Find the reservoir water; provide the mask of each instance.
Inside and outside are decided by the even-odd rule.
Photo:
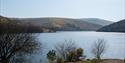
[[[43,43],[44,50],[42,51],[45,51],[41,53],[43,53],[43,56],[39,54],[36,55],[37,58],[40,58],[36,60],[38,60],[41,58],[44,59],[42,58],[46,58],[46,53],[50,50],[54,49],[54,48],[56,44],[64,42],[66,40],[70,40],[74,41],[77,45],[78,47],[82,47],[84,50],[84,55],[88,56],[86,57],[88,58],[92,58],[94,57],[91,52],[92,46],[92,45],[94,42],[95,41],[98,39],[102,39],[106,40],[106,51],[104,55],[103,54],[102,58],[109,58],[120,59],[124,59],[125,57],[125,33],[121,33],[107,32],[102,32],[86,31],[65,31],[67,32],[63,31],[65,32],[61,31],[63,32],[49,33],[40,33],[38,36],[38,40]]]

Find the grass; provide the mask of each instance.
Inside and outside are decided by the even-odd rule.
[[[76,62],[66,62],[69,63],[91,63],[91,61],[78,61]]]
[[[125,61],[124,60],[116,59],[105,59],[107,60],[103,60],[98,63],[124,63],[125,63]],[[90,60],[88,61],[83,61],[71,62],[65,62],[68,63],[96,63],[98,62]]]

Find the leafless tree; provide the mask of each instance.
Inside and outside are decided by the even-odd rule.
[[[63,42],[61,42],[55,46],[56,51],[58,52],[61,57],[65,60],[67,60],[67,56],[69,56],[67,54],[72,51],[75,51],[77,47],[75,43],[76,42],[74,42],[71,40],[66,40]]]
[[[103,39],[97,39],[99,40],[95,41],[92,47],[92,52],[94,55],[96,59],[100,60],[102,55],[105,53],[106,47],[106,41]]]
[[[35,38],[37,37],[30,33],[22,33],[24,34],[20,33],[17,34],[13,33],[14,34],[10,33],[12,34],[7,33],[3,33],[1,34],[0,35],[0,63],[11,63],[11,60],[14,59],[15,55],[17,55],[21,53],[29,54],[33,53],[39,49],[40,47],[39,43]]]

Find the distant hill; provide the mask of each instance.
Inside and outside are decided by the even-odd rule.
[[[106,20],[95,18],[82,18],[84,19],[80,19],[82,20],[86,22],[87,22],[100,25],[104,26],[114,23],[111,21]]]
[[[17,20],[21,21],[22,24],[31,24],[42,27],[49,28],[53,28],[57,31],[75,31],[86,30],[90,30],[94,31],[102,27],[103,26],[98,24],[92,23],[91,23],[84,21],[80,19],[76,19],[66,18],[62,18],[51,17],[47,18],[13,18],[12,20],[16,19]]]
[[[32,32],[30,33],[35,32],[39,32],[37,33],[42,32],[48,32],[63,31],[95,31],[99,29],[105,25],[98,24],[94,22],[96,21],[96,22],[100,22],[100,24],[104,20],[99,19],[101,20],[98,19],[98,21],[96,19],[90,18],[90,22],[88,18],[87,17],[88,21],[85,19],[80,19],[64,18],[51,17],[41,18],[10,18],[1,16],[0,19],[2,23],[6,22],[6,21],[10,23],[8,24],[12,23],[14,25],[7,26],[9,25],[5,25],[7,31],[8,28],[13,30],[10,31],[28,32]],[[3,27],[1,27],[1,30],[5,28]],[[107,20],[106,22],[108,22]]]
[[[11,19],[6,17],[0,16],[0,33],[32,33],[43,32],[43,31],[40,27],[32,25],[28,25],[27,23],[27,25],[21,24],[21,22],[15,19],[16,20],[11,20]]]
[[[3,24],[7,24],[12,22],[9,18],[1,16],[0,17],[0,24],[2,25]],[[13,20],[13,22],[14,22],[14,21]]]
[[[110,32],[125,32],[125,19],[124,19],[122,20],[121,20],[112,24],[106,26],[101,28],[102,29],[97,30],[97,31]]]
[[[14,28],[14,24],[17,22],[13,21],[12,21],[6,17],[0,16],[0,33],[11,31],[9,30]]]

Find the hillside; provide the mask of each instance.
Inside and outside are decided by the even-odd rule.
[[[108,32],[125,32],[125,19],[122,20],[117,22],[106,26],[101,28],[102,29],[97,30],[99,31]]]
[[[6,17],[0,16],[0,33],[31,33],[42,32],[43,31],[40,27],[32,25],[27,25],[21,24],[21,22],[17,20],[12,20]]]
[[[6,32],[10,31],[10,29],[14,28],[14,23],[17,23],[13,21],[12,21],[9,19],[5,17],[1,16],[0,17],[0,33]]]
[[[4,26],[8,26],[6,29],[8,28],[13,30],[14,32],[15,30],[16,28],[18,31],[25,32],[23,31],[28,32],[48,32],[63,31],[95,31],[103,27],[105,25],[102,23],[112,23],[112,22],[99,19],[98,20],[95,18],[78,19],[66,18],[49,17],[43,18],[10,18],[1,16],[0,18],[2,23],[7,22],[5,23],[9,22],[10,23],[8,24],[13,23],[13,27],[12,25],[10,26],[7,25],[7,24]],[[6,27],[1,27],[1,30],[5,28]],[[17,28],[18,27],[20,28]]]
[[[6,17],[0,16],[0,24],[4,23],[8,23],[9,21]]]
[[[16,20],[14,19],[18,20],[23,24],[31,24],[42,27],[47,28],[53,28],[57,31],[75,31],[86,30],[90,30],[94,31],[102,27],[102,25],[100,25],[92,23],[86,22],[82,20],[78,19],[65,18],[61,18],[51,17],[49,18],[11,18],[12,20]]]
[[[114,23],[111,21],[106,20],[95,18],[82,18],[84,19],[80,19],[82,20],[86,22],[87,22],[100,25],[104,26]]]

